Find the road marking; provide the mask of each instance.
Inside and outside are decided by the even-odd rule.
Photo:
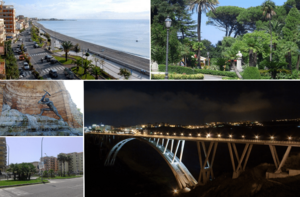
[[[31,194],[29,193],[16,188],[10,188],[6,189],[2,189],[9,192],[17,196],[22,196]]]
[[[3,190],[5,189],[1,189],[0,192],[0,197],[13,197],[5,191]]]

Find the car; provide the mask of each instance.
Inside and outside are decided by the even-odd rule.
[[[29,70],[30,68],[27,62],[24,62],[24,69]]]
[[[38,44],[34,44],[34,48],[39,48],[40,46]]]
[[[20,43],[19,45],[18,43],[17,47],[21,47]]]
[[[64,70],[64,75],[69,79],[74,79],[75,78],[74,74],[70,69],[66,68]]]
[[[20,49],[18,52],[18,54],[22,54],[23,53]]]
[[[54,57],[50,55],[47,55],[43,58],[48,61],[49,59],[49,61]]]
[[[58,63],[58,60],[54,59],[50,59],[50,63],[53,64]]]
[[[56,69],[50,69],[49,73],[50,77],[55,78],[59,77],[58,76]]]
[[[25,52],[27,52],[27,47],[24,47],[23,50]]]
[[[20,55],[19,58],[20,62],[21,61],[25,59],[23,55]]]
[[[23,75],[23,70],[21,69],[19,69],[19,74],[20,76]]]

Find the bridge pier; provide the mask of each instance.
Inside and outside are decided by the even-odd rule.
[[[241,173],[242,172],[244,171],[248,160],[253,146],[253,144],[249,145],[249,143],[246,143],[246,144],[243,151],[241,158],[240,159],[236,148],[236,147],[235,143],[233,143],[227,142],[228,146],[231,160],[233,169],[233,175],[232,177],[233,179],[238,178]],[[233,147],[235,154],[237,162],[237,167],[235,167],[235,161],[233,156],[232,147]],[[245,159],[243,167],[242,168],[242,163],[246,154],[247,152],[247,155]]]
[[[200,167],[200,172],[198,180],[198,184],[201,185],[205,185],[209,179],[210,175],[211,176],[213,180],[214,176],[213,171],[213,165],[218,142],[210,142],[208,150],[208,153],[206,150],[205,143],[203,142],[201,142],[202,145],[205,158],[204,162],[202,162],[202,158],[200,142],[198,140],[197,145],[198,152]],[[214,145],[214,147],[213,154],[211,160],[211,162],[209,162],[209,156]],[[206,164],[208,165],[206,168]]]
[[[281,163],[278,157],[277,150],[276,152],[276,147],[273,145],[269,145],[271,152],[275,165],[276,169],[275,173],[279,173],[283,172],[281,170],[282,167],[285,163],[287,158],[288,158],[291,148],[291,146],[288,146],[286,151],[281,161]]]

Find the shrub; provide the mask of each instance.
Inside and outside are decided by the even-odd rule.
[[[194,74],[201,73],[203,74],[218,75],[232,77],[237,77],[237,75],[233,72],[224,71],[210,70],[198,69],[194,69],[186,67],[176,66],[168,66],[168,69],[169,73],[176,73],[180,74],[184,73],[189,74]],[[166,67],[167,66],[159,64],[159,71],[161,72],[165,72]]]
[[[260,79],[261,77],[259,70],[255,67],[247,67],[244,71],[242,75],[243,79]]]
[[[185,74],[169,74],[169,79],[202,79],[205,77],[201,74],[193,74],[189,75]],[[152,79],[165,79],[165,74],[153,74],[151,78]]]

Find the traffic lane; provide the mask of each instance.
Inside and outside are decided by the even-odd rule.
[[[0,197],[17,197],[22,196],[41,197],[39,196],[48,197],[60,196],[69,197],[82,197],[83,195],[83,178],[73,178],[75,179],[55,180],[50,180],[50,183],[45,184],[41,184],[26,186],[14,187],[12,188],[0,189]]]
[[[64,80],[68,80],[68,77],[67,79],[64,73],[64,70],[62,69],[56,69],[56,68],[60,67],[64,67],[58,63],[55,64],[49,64],[49,65],[44,67],[44,69],[40,72],[39,72],[41,76],[45,79],[50,78],[54,80],[59,80],[63,79]],[[57,71],[58,77],[54,78],[55,77],[51,77],[49,73],[51,69],[54,69]]]

